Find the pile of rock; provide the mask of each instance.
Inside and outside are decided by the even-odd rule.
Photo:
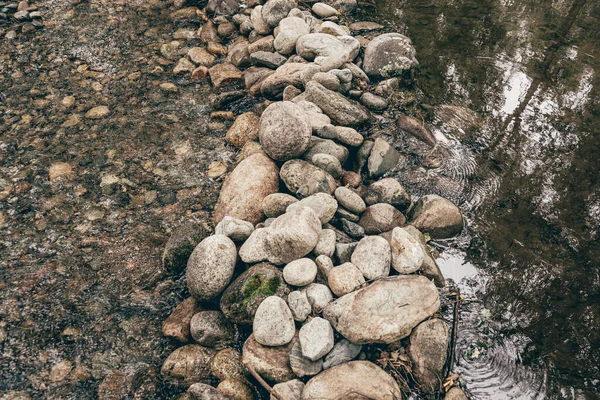
[[[437,239],[458,235],[464,227],[461,212],[452,202],[435,195],[422,196],[417,203],[394,177],[383,178],[397,166],[401,154],[384,139],[366,140],[358,129],[371,121],[372,113],[388,108],[388,100],[368,91],[371,79],[393,79],[417,64],[411,40],[397,33],[382,34],[367,43],[351,36],[352,27],[338,24],[341,6],[346,13],[356,2],[340,1],[314,4],[310,10],[300,10],[294,0],[271,0],[238,13],[235,1],[209,1],[208,13],[223,14],[203,26],[199,35],[206,38],[207,49],[194,51],[200,64],[208,57],[211,62],[196,68],[194,74],[209,76],[216,89],[243,79],[248,93],[282,101],[268,102],[260,118],[252,113],[240,114],[225,139],[242,150],[240,162],[225,180],[214,213],[215,231],[213,236],[198,235],[186,227],[171,237],[164,254],[165,267],[172,271],[186,270],[187,285],[192,297],[180,304],[162,327],[165,334],[187,343],[192,337],[195,343],[180,347],[166,359],[161,372],[166,379],[189,388],[186,397],[194,399],[255,398],[247,377],[248,368],[273,385],[273,399],[340,399],[362,396],[375,399],[398,399],[402,396],[399,385],[384,369],[369,360],[362,345],[405,345],[419,389],[426,392],[440,391],[448,343],[448,326],[436,316],[440,303],[437,287],[445,283],[427,244],[422,231]],[[214,40],[239,35],[230,46],[225,61],[216,65],[216,58],[208,56]],[[236,338],[236,325],[252,324],[252,333],[245,342],[241,354],[232,348]],[[362,23],[353,29],[368,30],[377,24]],[[216,388],[209,385],[212,375],[222,381]],[[236,98],[235,91],[222,93],[221,98]],[[218,310],[207,309],[218,302]]]
[[[17,34],[17,30],[19,30],[23,33],[33,31],[44,26],[41,13],[36,5],[30,5],[27,0],[23,0],[19,2],[5,1],[0,1],[0,24],[4,21],[11,24],[18,24],[19,27],[8,31],[5,37],[8,39],[13,39]]]

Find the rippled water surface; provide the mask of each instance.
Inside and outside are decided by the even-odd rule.
[[[379,1],[361,16],[394,26],[414,40],[420,64],[416,87],[422,91],[425,105],[420,107],[423,117],[449,152],[441,168],[399,176],[409,186],[419,187],[450,197],[464,209],[470,230],[452,243],[438,243],[441,249],[451,245],[454,249],[442,252],[441,266],[445,275],[459,283],[466,300],[461,308],[457,352],[457,371],[473,399],[600,398],[600,249],[598,230],[600,223],[600,194],[598,164],[600,137],[600,99],[598,90],[600,69],[600,2],[588,0],[453,0],[415,0],[407,1]]]

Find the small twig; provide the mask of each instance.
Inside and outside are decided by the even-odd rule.
[[[461,299],[460,289],[457,287],[456,289],[454,306],[453,313],[453,320],[452,335],[450,345],[450,350],[448,363],[447,374],[448,375],[452,372],[453,368],[454,361],[455,355],[455,349],[457,340],[459,317],[459,310]]]
[[[256,371],[252,366],[245,362],[244,363],[245,367],[247,368],[250,373],[258,382],[265,390],[267,390],[270,395],[279,400],[282,400],[277,393],[274,392],[272,388]]]

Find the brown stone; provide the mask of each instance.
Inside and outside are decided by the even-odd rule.
[[[255,341],[252,334],[245,342],[243,348],[243,360],[244,364],[250,366],[262,377],[269,381],[279,383],[288,381],[296,377],[290,366],[289,359],[290,352],[298,337],[297,334],[290,343],[284,346],[272,347],[264,346]]]
[[[162,331],[165,336],[173,338],[183,343],[188,343],[190,340],[190,321],[194,314],[202,310],[202,309],[193,297],[189,297],[179,304],[162,324]]]
[[[223,64],[218,64],[209,69],[208,71],[212,82],[215,87],[218,88],[222,87],[228,84],[242,79],[242,75],[241,71],[232,64],[225,63]]]
[[[165,379],[177,385],[188,387],[194,383],[203,382],[207,382],[210,377],[211,370],[210,367],[211,358],[215,355],[215,351],[196,344],[191,344],[179,348],[169,355],[163,364],[161,372]]]
[[[250,140],[255,140],[258,136],[258,125],[260,120],[253,112],[247,112],[237,117],[234,123],[226,134],[226,140],[237,148],[243,148],[246,143]]]

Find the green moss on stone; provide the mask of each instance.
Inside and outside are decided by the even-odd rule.
[[[264,281],[264,274],[257,274],[250,277],[245,284],[242,290],[243,300],[243,305],[245,308],[251,300],[258,295],[265,297],[274,295],[279,287],[281,282],[280,278],[276,276]]]

